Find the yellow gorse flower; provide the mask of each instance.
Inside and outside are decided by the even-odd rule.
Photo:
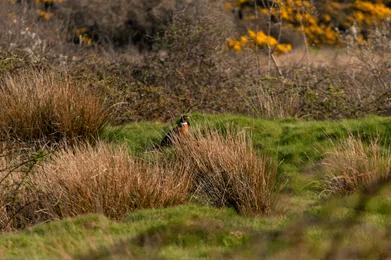
[[[54,13],[51,7],[53,7],[54,4],[58,4],[63,2],[63,0],[34,0],[34,2],[37,6],[37,13],[40,18],[46,21],[49,21],[54,15]]]
[[[240,41],[240,44],[244,46],[245,45],[248,43],[249,39],[247,36],[242,36],[239,41]]]
[[[280,53],[287,53],[291,52],[293,48],[291,44],[277,44],[276,46],[276,50]]]
[[[80,27],[82,28],[77,28],[74,32],[76,36],[77,36],[81,45],[85,45],[89,46],[95,43],[88,33],[88,29],[85,27]]]
[[[380,3],[373,3],[365,1],[356,1],[354,5],[354,8],[358,10],[353,14],[354,18],[357,18],[358,22],[370,24],[373,24],[381,20],[387,19],[391,19],[391,9],[385,6],[384,4]]]
[[[227,40],[227,44],[229,48],[237,52],[242,51],[244,47],[249,46],[268,47],[275,50],[279,53],[289,53],[292,49],[292,44],[281,44],[273,37],[264,33],[263,31],[256,32],[252,30],[248,30],[247,35],[242,36],[237,40],[231,38]]]
[[[49,11],[41,10],[37,10],[37,13],[39,17],[46,21],[49,21],[54,15],[54,13]]]
[[[233,50],[237,52],[240,52],[242,50],[243,46],[240,42],[240,41],[233,39],[228,39],[227,42],[228,47]]]

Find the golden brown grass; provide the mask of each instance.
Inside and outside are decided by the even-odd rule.
[[[10,76],[0,83],[0,137],[5,137],[25,141],[38,140],[59,141],[63,139],[69,140],[76,139],[90,139],[94,137],[99,133],[106,122],[108,117],[107,111],[103,104],[101,99],[80,86],[76,86],[67,77],[48,72],[40,72],[34,71],[14,76]]]
[[[189,199],[187,190],[188,180],[180,171],[167,168],[157,164],[148,163],[130,156],[126,148],[122,147],[112,147],[106,144],[100,143],[95,147],[88,145],[83,145],[73,149],[63,149],[54,155],[50,161],[37,170],[34,186],[39,190],[39,200],[47,213],[54,217],[59,218],[69,216],[74,216],[87,213],[102,213],[111,218],[120,218],[130,211],[141,208],[152,208],[165,207],[182,203]]]
[[[182,137],[175,142],[175,153],[177,160],[182,166],[186,166],[193,180],[192,191],[196,197],[207,202],[219,207],[226,206],[235,208],[239,213],[248,215],[269,213],[274,203],[277,188],[276,177],[276,167],[270,158],[263,156],[259,158],[253,150],[250,142],[244,133],[239,133],[232,131],[228,131],[223,135],[214,130],[207,130],[205,131],[195,131],[194,134],[188,137]]]
[[[353,137],[350,137],[338,147],[329,153],[323,161],[323,167],[325,178],[325,188],[324,192],[327,194],[348,194],[371,185],[388,177],[391,173],[391,154],[390,150],[382,150],[377,141],[373,141],[368,145],[364,144],[361,140]]]
[[[156,150],[148,160],[137,158],[131,155],[126,147],[99,142],[94,145],[84,144],[62,147],[49,158],[35,166],[32,171],[23,171],[16,169],[0,186],[0,207],[1,229],[15,229],[49,220],[91,213],[101,213],[111,218],[120,219],[127,213],[136,209],[149,208],[161,208],[186,203],[195,198],[198,202],[210,204],[219,207],[233,207],[240,213],[245,215],[266,214],[271,211],[277,190],[276,181],[276,167],[270,158],[257,156],[245,135],[229,131],[223,135],[212,129],[204,132],[198,131],[193,135],[176,140],[171,155]]]

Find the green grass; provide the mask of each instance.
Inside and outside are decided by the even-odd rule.
[[[202,128],[208,126],[222,130],[229,127],[248,132],[252,138],[254,146],[258,151],[262,151],[277,157],[287,168],[291,167],[297,169],[310,162],[320,159],[323,153],[335,143],[344,138],[349,134],[359,136],[365,140],[375,137],[380,137],[384,144],[391,144],[391,118],[385,117],[372,116],[361,119],[334,121],[306,121],[290,119],[286,120],[266,120],[234,115],[215,115],[193,114],[191,118],[191,125]],[[168,128],[163,124],[155,122],[143,122],[141,123],[131,124],[124,126],[107,128],[101,137],[111,142],[126,143],[134,153],[140,153],[158,143]]]
[[[244,258],[323,258],[343,220],[351,211],[355,197],[353,196],[343,200],[332,200],[323,206],[305,213],[303,216],[288,217],[280,215],[253,218],[240,216],[231,209],[220,209],[196,205],[184,205],[173,208],[142,210],[131,213],[121,222],[110,220],[100,215],[90,215],[42,224],[20,232],[3,234],[0,238],[0,259],[52,259],[56,258],[101,259],[153,259]],[[343,246],[357,251],[357,255],[352,256],[379,258],[385,244],[381,244],[374,239],[384,239],[384,234],[391,226],[391,216],[384,213],[378,203],[370,206],[367,213],[354,228],[353,233],[348,235],[349,242],[341,241]],[[369,232],[372,240],[365,240]],[[389,199],[387,204],[386,209],[390,209]]]
[[[216,115],[192,114],[191,119],[192,126],[201,128],[208,127],[217,128],[223,132],[227,127],[245,131],[251,136],[254,148],[260,153],[265,153],[275,158],[280,165],[279,171],[281,176],[289,182],[289,188],[298,193],[312,191],[317,184],[312,175],[297,175],[311,168],[312,174],[316,174],[315,163],[321,159],[325,152],[349,135],[360,136],[364,141],[373,138],[380,138],[382,145],[391,145],[391,118],[374,116],[358,119],[335,121],[305,121],[292,119],[278,120],[268,120],[232,115]],[[168,127],[160,123],[152,122],[144,122],[124,126],[107,128],[103,134],[103,139],[111,142],[127,144],[132,152],[138,155],[147,150],[152,149],[154,144],[158,144]]]
[[[142,210],[131,213],[122,221],[112,221],[100,215],[90,215],[42,224],[19,232],[3,233],[0,237],[0,258],[120,258],[168,258],[172,259],[201,258],[324,258],[339,232],[344,234],[339,244],[341,250],[335,249],[334,257],[357,258],[385,258],[391,237],[391,212],[390,187],[386,188],[377,196],[370,200],[359,219],[350,227],[346,225],[346,219],[352,214],[359,195],[354,195],[326,200],[319,196],[319,172],[317,163],[327,151],[349,135],[360,136],[365,142],[377,137],[384,146],[391,146],[391,118],[372,116],[361,119],[334,121],[301,121],[292,119],[280,120],[264,120],[232,115],[214,115],[192,114],[192,126],[202,127],[209,126],[217,128],[223,132],[228,127],[245,130],[250,134],[257,152],[269,154],[279,162],[279,174],[285,184],[277,205],[270,216],[258,217],[245,217],[237,215],[233,209],[219,209],[191,204],[171,208]],[[145,122],[116,127],[107,127],[101,138],[112,143],[126,144],[133,153],[141,156],[144,151],[151,150],[154,144],[158,143],[169,126],[158,122]]]
[[[251,234],[260,229],[268,231],[284,224],[285,220],[274,218],[269,219],[240,217],[232,209],[219,209],[195,205],[186,205],[173,208],[146,210],[142,210],[132,213],[121,222],[116,222],[99,215],[90,215],[39,225],[21,232],[4,234],[0,237],[0,258],[12,259],[16,258],[20,259],[87,258],[124,258],[128,257],[149,258],[205,258],[230,252],[232,248],[239,247],[247,242]]]
[[[154,144],[159,144],[159,140],[164,134],[164,130],[168,129],[161,123],[153,122],[141,122],[137,123],[131,124],[125,126],[115,127],[107,127],[102,136],[103,139],[110,142],[120,144],[126,144],[133,153],[139,154],[149,149],[152,149]]]

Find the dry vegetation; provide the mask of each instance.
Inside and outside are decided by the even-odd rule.
[[[81,85],[91,86],[96,93],[103,96],[113,104],[121,104],[112,122],[120,123],[133,120],[157,119],[166,120],[185,111],[228,112],[274,118],[289,116],[309,119],[352,118],[374,113],[384,115],[390,115],[390,68],[389,23],[379,24],[376,30],[367,31],[365,44],[358,43],[348,30],[339,38],[344,47],[330,55],[329,50],[313,50],[302,43],[296,47],[293,55],[275,57],[275,62],[266,52],[253,50],[238,54],[231,52],[225,45],[226,39],[244,29],[232,14],[223,9],[224,1],[178,1],[176,8],[172,1],[153,1],[142,4],[131,0],[118,14],[118,3],[97,1],[86,3],[67,2],[57,7],[54,18],[47,21],[37,20],[34,9],[2,2],[4,28],[14,28],[9,32],[2,33],[0,63],[0,71],[17,72],[24,68],[42,67],[57,71],[65,71]],[[73,44],[72,33],[79,28],[90,28],[82,35],[94,37],[94,33],[101,35],[96,43],[91,45]],[[121,35],[128,40],[119,44],[115,35]],[[157,28],[151,21],[166,21],[158,24],[165,26]],[[10,17],[20,11],[23,15]],[[319,61],[311,61],[316,54]],[[132,36],[137,36],[139,40],[132,40]]]
[[[3,177],[8,176],[1,183],[1,229],[15,229],[50,220],[90,213],[101,213],[115,219],[120,219],[127,213],[135,209],[144,208],[165,207],[186,202],[188,198],[187,188],[188,180],[185,173],[155,164],[148,163],[130,156],[126,148],[122,147],[114,147],[107,144],[100,143],[95,146],[87,145],[80,145],[76,147],[68,147],[60,149],[49,158],[37,165],[27,173],[18,169],[8,168],[1,173]],[[12,186],[15,182],[18,186]]]
[[[391,173],[391,153],[389,149],[384,151],[375,139],[368,145],[367,145],[357,138],[349,137],[346,141],[334,150],[327,154],[325,159],[323,161],[323,166],[325,178],[325,188],[324,193],[329,194],[336,194],[343,195],[352,193],[362,189],[364,189],[384,180],[388,180]]]
[[[183,139],[177,141],[174,149],[175,151],[176,160],[188,166],[193,182],[193,191],[195,196],[218,207],[227,206],[232,207],[238,212],[244,214],[250,214],[269,213],[273,206],[277,190],[277,170],[271,159],[265,156],[259,158],[253,150],[251,143],[244,133],[236,133],[232,131],[228,131],[224,136],[213,130],[207,130],[203,132],[199,131],[194,133],[193,136]]]
[[[225,137],[215,131],[208,131],[204,134],[199,133],[175,144],[174,158],[165,152],[158,152],[158,157],[148,161],[131,156],[126,148],[99,143],[94,146],[88,145],[81,145],[74,147],[64,147],[26,173],[18,169],[10,170],[6,183],[0,183],[2,193],[2,229],[19,228],[49,220],[91,213],[101,213],[115,219],[120,219],[127,213],[136,209],[165,207],[195,201],[205,204],[211,204],[218,207],[233,207],[240,213],[248,215],[267,214],[272,209],[277,191],[276,168],[272,161],[266,157],[257,157],[247,139],[241,134],[227,133]],[[17,187],[8,185],[19,181],[23,178],[23,182]],[[9,172],[4,170],[3,176]],[[8,197],[13,194],[12,199]]]
[[[0,226],[1,230],[8,230],[23,226],[27,223],[23,220],[20,224],[19,213],[24,211],[25,208],[28,207],[31,201],[23,195],[23,192],[28,185],[31,177],[31,171],[35,164],[42,159],[44,152],[29,148],[32,145],[26,146],[21,143],[3,142],[0,143]],[[42,144],[39,144],[42,148],[43,150]]]
[[[69,141],[77,139],[92,139],[96,137],[106,123],[108,118],[108,108],[105,107],[101,98],[73,82],[66,76],[43,71],[33,71],[7,77],[1,82],[0,95],[1,99],[0,118],[0,139],[22,140],[26,142],[36,140],[58,142],[65,139]]]
[[[181,169],[172,169],[133,158],[125,147],[112,147],[106,144],[99,144],[94,147],[88,145],[65,149],[58,152],[51,158],[49,162],[38,168],[33,183],[38,192],[38,199],[44,207],[45,211],[55,218],[80,215],[87,213],[103,213],[109,217],[119,219],[131,210],[142,208],[156,208],[170,206],[186,202],[187,198],[188,182],[187,174]]]

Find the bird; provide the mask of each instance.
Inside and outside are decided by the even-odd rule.
[[[174,140],[177,138],[175,137],[180,137],[188,134],[189,132],[190,124],[189,120],[189,116],[183,114],[177,122],[177,125],[165,135],[160,144],[161,147],[166,147],[172,145]]]

